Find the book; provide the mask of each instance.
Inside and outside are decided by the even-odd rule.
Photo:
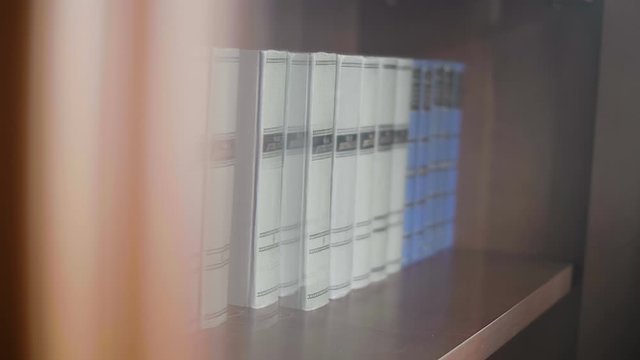
[[[404,215],[408,198],[406,192],[406,181],[408,154],[407,141],[410,116],[413,59],[397,59],[393,129],[394,136],[391,151],[391,161],[390,176],[388,234],[386,257],[386,273],[393,273],[400,270],[402,263],[402,257],[403,243],[405,238]]]
[[[236,136],[236,127],[237,93],[239,65],[239,53],[237,49],[214,49],[212,53],[209,84],[209,106],[207,124],[207,139],[204,188],[203,218],[200,287],[200,325],[202,329],[216,326],[226,321],[228,300],[227,293],[229,270],[229,254],[231,234],[231,219],[233,208],[233,189],[235,166],[234,152]]]
[[[270,50],[262,51],[241,50],[239,58],[238,109],[236,159],[230,269],[229,292],[229,304],[260,309],[277,303],[279,292],[279,251],[280,230],[284,119],[287,54],[283,52]]]
[[[404,215],[404,229],[405,237],[403,247],[403,266],[408,266],[416,261],[416,257],[414,253],[417,241],[416,230],[418,224],[414,224],[415,219],[419,217],[419,211],[421,211],[417,204],[418,184],[418,154],[419,132],[423,86],[424,70],[423,72],[424,63],[419,60],[414,60],[412,72],[410,112],[407,146],[407,155],[406,188],[405,195],[406,201]]]
[[[414,198],[415,205],[413,225],[414,231],[413,237],[414,241],[413,254],[413,261],[419,261],[425,258],[428,251],[428,224],[430,220],[427,204],[427,198],[429,174],[428,170],[430,149],[430,138],[431,120],[433,116],[433,63],[426,61],[422,61],[420,66],[422,75],[422,94],[419,105],[417,146],[416,153],[416,180]]]
[[[328,304],[330,257],[329,259],[331,220],[331,191],[334,138],[334,115],[337,59],[335,54],[323,53],[312,53],[310,62],[309,95],[307,114],[307,137],[310,141],[306,154],[304,179],[305,183],[302,268],[302,283],[298,298],[295,303],[287,302],[284,306],[291,306],[305,310],[312,310]]]
[[[280,296],[289,296],[295,294],[299,287],[301,277],[300,268],[303,219],[304,173],[306,146],[306,122],[308,90],[309,64],[310,58],[308,53],[289,53],[287,63],[287,73],[284,152],[283,166],[282,197],[281,239],[280,244]]]
[[[461,79],[464,68],[463,64],[453,62],[449,64],[450,68],[450,86],[449,111],[450,115],[447,130],[448,145],[447,156],[447,161],[449,165],[449,169],[447,173],[447,196],[445,216],[446,226],[444,247],[447,248],[453,246],[455,225],[457,194],[456,196],[457,184],[459,145],[460,129],[462,117],[462,113],[460,105],[460,95]]]
[[[363,57],[349,56],[337,55],[336,93],[334,129],[335,147],[333,157],[331,208],[330,263],[330,277],[329,298],[335,299],[346,295],[350,291],[353,259],[353,248],[355,212],[358,140],[358,127],[360,115],[360,98],[362,67]]]
[[[374,166],[374,157],[376,138],[376,124],[378,96],[378,88],[380,59],[373,57],[364,57],[361,80],[360,117],[358,128],[358,152],[356,181],[355,218],[355,238],[353,248],[352,288],[356,289],[366,287],[370,281],[370,245],[372,234],[373,213],[372,209]]]
[[[376,123],[376,144],[374,156],[373,199],[372,205],[373,213],[373,230],[370,253],[371,281],[378,281],[386,278],[386,254],[387,250],[390,190],[391,148],[393,143],[394,133],[395,102],[397,67],[397,58],[381,58],[379,71],[377,112]]]
[[[427,235],[428,248],[426,256],[431,256],[442,248],[444,233],[444,221],[443,217],[444,213],[444,189],[446,181],[445,177],[447,168],[443,158],[445,154],[445,138],[444,133],[447,117],[446,99],[447,93],[446,88],[447,84],[446,71],[446,64],[441,61],[436,63],[434,71],[434,90],[433,117],[431,121],[430,133],[431,143],[428,169],[427,204],[430,220],[427,225],[428,230]]]

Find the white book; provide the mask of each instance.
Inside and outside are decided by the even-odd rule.
[[[380,63],[378,90],[378,100],[376,106],[377,115],[376,130],[377,140],[374,156],[373,199],[372,203],[373,213],[373,230],[370,253],[371,281],[379,281],[386,277],[385,268],[387,259],[386,254],[388,237],[389,203],[390,197],[391,147],[393,142],[394,132],[396,82],[397,58],[381,58]]]
[[[400,270],[402,262],[402,256],[404,229],[405,195],[407,164],[408,159],[407,152],[408,126],[409,126],[412,78],[413,74],[413,59],[397,59],[397,72],[395,94],[394,119],[394,138],[391,153],[392,158],[391,165],[391,182],[389,206],[389,222],[387,248],[386,269],[387,273],[393,273]]]
[[[307,123],[307,136],[309,144],[306,154],[304,214],[305,218],[303,235],[302,282],[300,301],[295,305],[304,310],[312,310],[328,304],[330,258],[329,260],[331,212],[331,183],[332,177],[334,113],[335,99],[336,69],[336,54],[314,53],[311,57],[309,88],[309,101]]]
[[[279,252],[281,205],[283,140],[287,53],[277,51],[255,51],[241,50],[238,100],[240,104],[238,111],[236,158],[236,171],[234,193],[234,215],[232,221],[232,234],[229,291],[229,302],[234,305],[250,307],[258,309],[277,303],[279,292]]]
[[[355,212],[355,231],[353,251],[352,282],[352,288],[356,289],[366,287],[370,281],[370,245],[372,234],[372,227],[373,213],[372,208],[374,165],[375,137],[377,112],[379,72],[380,62],[379,58],[367,57],[364,59],[361,80],[361,100],[360,119],[358,128],[359,136],[359,143],[357,164]]]
[[[307,105],[309,66],[310,55],[305,53],[288,53],[287,86],[285,120],[285,143],[283,171],[282,206],[280,254],[280,296],[289,296],[295,294],[299,287],[301,274],[300,273],[301,245],[303,219],[304,171],[305,158]]]
[[[200,308],[200,325],[202,329],[217,326],[226,320],[227,312],[227,292],[229,269],[229,250],[231,234],[231,219],[233,207],[233,188],[235,163],[234,150],[236,135],[236,120],[239,61],[239,53],[237,49],[213,49],[209,84],[210,92],[207,131],[206,164],[205,170],[202,242]]]
[[[358,128],[360,113],[360,95],[363,58],[358,56],[349,56],[337,55],[337,74],[334,131],[335,146],[333,160],[331,207],[330,264],[330,290],[329,295],[331,299],[339,298],[349,293],[351,286],[355,213],[355,198],[357,167],[358,135]]]

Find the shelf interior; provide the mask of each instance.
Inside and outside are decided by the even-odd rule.
[[[485,358],[505,343],[570,291],[572,267],[568,264],[542,261],[510,255],[473,251],[447,250],[364,289],[354,291],[345,298],[333,301],[328,306],[309,312],[280,308],[271,315],[240,310],[235,312],[225,324],[207,332],[209,351],[222,359],[246,358],[251,359],[390,359]]]

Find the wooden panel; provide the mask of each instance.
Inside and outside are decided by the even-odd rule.
[[[382,282],[353,293],[318,310],[309,312],[281,309],[276,319],[256,320],[246,311],[231,317],[225,325],[210,331],[208,344],[220,359],[352,359],[435,359],[444,356],[448,359],[480,359],[488,356],[569,292],[571,280],[571,267],[561,263],[543,262],[519,257],[477,252],[449,251],[440,254],[429,260],[406,269]]]
[[[0,138],[0,197],[3,203],[0,207],[0,289],[0,345],[4,357],[10,359],[22,359],[27,357],[26,314],[27,310],[26,255],[25,205],[26,141],[27,94],[28,38],[30,2],[1,2],[0,7],[0,49],[3,55],[0,59],[0,76],[3,80],[0,92],[0,108],[2,108]]]
[[[543,8],[532,6],[535,16],[526,13],[519,22],[507,18],[494,37],[494,79],[496,106],[491,155],[491,179],[489,217],[488,249],[536,255],[546,258],[581,263],[587,206],[593,130],[599,25],[597,8],[591,7]],[[515,16],[520,16],[518,10],[507,8],[505,16],[513,12]],[[517,1],[522,6],[531,1]]]
[[[640,32],[640,2],[634,0],[604,1],[604,11],[598,105],[594,149],[589,218],[583,290],[579,355],[581,359],[609,359],[638,358],[638,335],[640,331],[640,246],[640,167],[638,163],[640,124],[637,96],[640,92],[640,47],[636,38]]]

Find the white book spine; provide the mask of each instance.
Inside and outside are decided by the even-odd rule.
[[[380,64],[380,70],[378,90],[379,92],[377,106],[378,116],[376,126],[376,150],[374,156],[374,175],[373,180],[374,186],[373,205],[373,232],[371,240],[371,281],[379,281],[386,277],[385,267],[387,259],[386,255],[388,236],[390,190],[391,153],[391,147],[393,142],[394,132],[395,103],[397,59],[389,58],[382,58]]]
[[[304,174],[306,134],[306,122],[309,63],[309,54],[300,53],[298,54],[290,53],[288,57],[287,82],[287,94],[285,118],[285,144],[283,170],[282,208],[280,253],[280,296],[284,297],[294,295],[300,286],[300,273],[301,243],[303,216]]]
[[[209,111],[207,125],[207,140],[204,190],[202,256],[201,262],[200,325],[202,329],[217,326],[226,320],[227,310],[227,291],[229,271],[229,250],[231,234],[231,220],[233,201],[233,189],[235,161],[234,150],[236,135],[236,117],[239,62],[238,49],[215,49],[212,54],[211,70],[209,83],[210,89]]]
[[[305,215],[303,253],[303,272],[302,297],[300,307],[304,310],[312,310],[327,304],[329,300],[329,260],[331,209],[331,190],[333,150],[333,133],[336,73],[336,54],[314,53],[311,57],[309,92],[308,123],[307,135],[310,142],[307,152],[305,184]]]
[[[279,291],[279,252],[282,178],[283,139],[286,73],[286,53],[275,51],[240,51],[240,82],[239,101],[243,103],[238,108],[238,135],[239,141],[237,155],[243,162],[238,164],[234,195],[233,238],[231,252],[231,264],[232,274],[229,288],[230,302],[235,305],[261,308],[277,303]]]
[[[378,58],[366,57],[364,61],[361,79],[361,114],[358,127],[359,137],[356,183],[355,218],[355,231],[353,251],[352,286],[355,289],[366,287],[370,281],[370,246],[372,234],[372,227],[373,213],[372,209],[374,162],[377,108],[379,72],[380,62]]]
[[[362,64],[363,58],[356,56],[345,56],[339,55],[338,57],[334,130],[334,139],[335,145],[333,161],[331,213],[330,274],[330,290],[329,294],[331,299],[339,298],[349,293],[351,286],[355,213],[355,195],[357,170],[358,128],[360,112],[360,97]]]
[[[406,184],[407,162],[407,144],[410,109],[413,61],[409,59],[397,59],[397,70],[394,113],[394,138],[391,153],[392,158],[391,165],[391,182],[389,206],[389,222],[386,258],[386,273],[394,273],[401,269],[404,231],[405,191]]]

